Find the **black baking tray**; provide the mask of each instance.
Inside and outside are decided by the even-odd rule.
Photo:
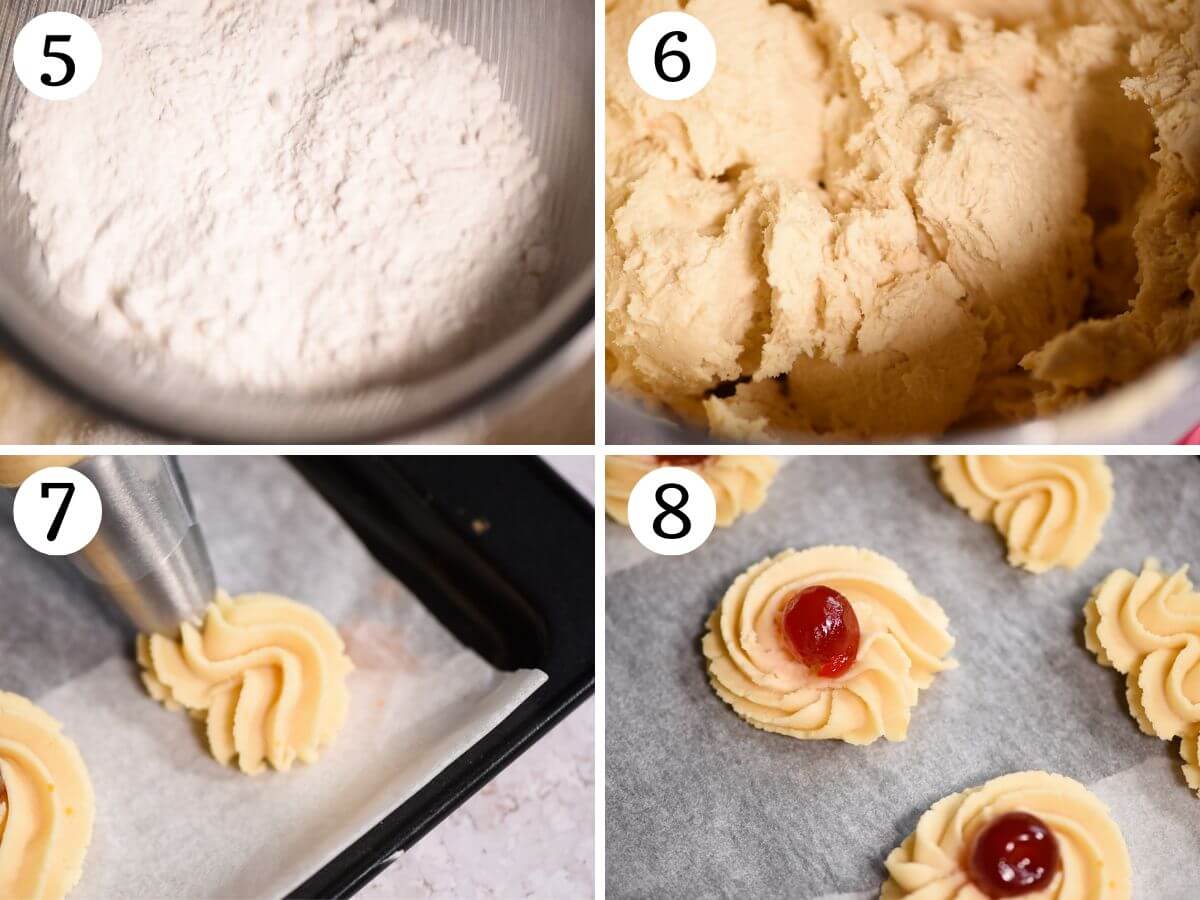
[[[430,612],[461,641],[500,669],[538,668],[548,680],[501,723],[410,798],[288,896],[299,898],[352,896],[542,736],[594,691],[595,639],[594,507],[541,460],[529,456],[365,457],[297,456],[288,460],[337,511],[377,560],[410,589]]]

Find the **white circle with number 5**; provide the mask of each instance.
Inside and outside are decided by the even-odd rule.
[[[627,514],[630,527],[638,541],[649,550],[660,555],[682,555],[697,549],[707,540],[715,525],[716,503],[712,490],[697,472],[688,468],[668,466],[655,469],[643,476],[633,488],[628,501]]]
[[[36,17],[26,24],[18,35],[13,47],[13,62],[18,77],[28,90],[42,99],[58,101],[75,99],[91,88],[99,74],[102,62],[102,50],[99,38],[90,24],[78,16],[64,12],[50,12]]]
[[[75,469],[67,467],[48,467],[35,472],[23,481],[16,494],[13,507],[14,522],[19,535],[30,547],[45,555],[62,556],[78,552],[90,543],[98,531],[102,517],[102,505],[99,493],[89,478]]]
[[[677,101],[692,97],[707,86],[714,74],[717,60],[717,48],[711,32],[698,18],[682,12],[663,12],[651,16],[641,23],[632,35],[628,49],[628,64],[633,79],[644,92],[660,100]]]

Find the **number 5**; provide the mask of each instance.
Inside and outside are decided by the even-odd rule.
[[[75,491],[75,484],[68,482],[51,483],[47,482],[41,485],[41,495],[42,499],[49,499],[51,489],[65,490],[63,499],[47,533],[47,540],[52,541],[56,540],[60,531],[68,507]]]
[[[65,76],[60,80],[54,81],[49,74],[41,74],[41,82],[48,87],[60,87],[66,85],[76,76],[76,65],[72,57],[63,52],[52,50],[54,42],[68,42],[72,39],[70,35],[46,35],[43,55],[48,59],[58,59],[65,65]]]

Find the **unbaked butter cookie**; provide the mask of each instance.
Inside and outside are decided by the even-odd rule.
[[[236,761],[242,772],[256,775],[269,764],[278,770],[288,770],[297,759],[308,764],[315,761],[321,749],[333,740],[345,720],[349,699],[346,679],[353,667],[338,633],[317,610],[273,594],[248,594],[232,598],[222,592],[207,611],[203,623],[183,623],[178,640],[159,635],[140,635],[136,652],[145,685],[151,696],[171,709],[182,707],[204,722],[211,754],[224,765]]]
[[[1075,568],[1086,559],[1098,543],[1113,502],[1112,474],[1102,457],[1064,456],[943,455],[935,458],[934,465],[942,491],[976,521],[992,523],[1007,542],[1009,563],[1039,574],[1055,567]]]
[[[607,514],[619,523],[627,524],[627,507],[630,494],[637,483],[645,474],[661,466],[679,466],[693,469],[703,478],[713,492],[716,502],[716,525],[729,527],[740,515],[757,510],[766,499],[768,488],[779,468],[778,460],[768,456],[731,455],[727,456],[608,456],[605,460],[605,501]]]
[[[84,858],[91,840],[95,813],[95,801],[92,786],[83,760],[75,744],[62,733],[62,727],[54,718],[24,697],[0,691],[0,897],[27,900],[56,900],[65,896],[81,877]]]
[[[921,816],[913,833],[885,860],[888,877],[879,900],[923,899],[928,900],[986,900],[1002,897],[1024,897],[1033,900],[1126,900],[1132,896],[1131,862],[1122,834],[1104,804],[1083,786],[1070,778],[1038,771],[1009,774],[942,799]]]
[[[936,674],[957,666],[948,656],[955,642],[948,631],[948,618],[936,601],[920,593],[905,572],[892,561],[872,551],[844,546],[820,546],[800,552],[791,549],[753,565],[735,580],[709,618],[702,644],[712,688],[739,715],[756,728],[802,739],[840,739],[852,744],[868,744],[882,737],[895,741],[904,740],[919,691],[929,686]]]
[[[1149,559],[1137,575],[1122,568],[1111,573],[1093,590],[1085,607],[1085,642],[1102,666],[1114,668],[1126,677],[1126,693],[1130,711],[1143,731],[1166,741],[1180,737],[1185,777],[1192,788],[1200,791],[1200,769],[1198,763],[1200,736],[1200,595],[1189,580],[1186,566],[1168,575],[1155,559]]]

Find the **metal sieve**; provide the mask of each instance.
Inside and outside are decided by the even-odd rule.
[[[11,353],[56,387],[115,418],[158,432],[193,439],[253,443],[344,443],[401,438],[489,407],[559,378],[593,354],[594,184],[594,13],[591,3],[545,0],[397,0],[396,10],[418,17],[472,47],[498,69],[506,98],[516,106],[549,185],[545,214],[555,242],[556,268],[546,277],[544,307],[532,320],[457,366],[422,379],[321,396],[285,396],[235,391],[215,384],[190,367],[105,338],[95,327],[56,304],[28,219],[28,203],[19,190],[14,151],[7,131],[26,92],[12,69],[11,48],[19,29],[32,17],[53,8],[93,17],[125,0],[9,0],[0,12],[0,33],[6,53],[0,73],[0,330]]]

